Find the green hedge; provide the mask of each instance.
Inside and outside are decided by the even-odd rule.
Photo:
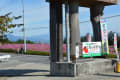
[[[109,58],[115,58],[118,57],[114,54],[110,54],[106,57]]]
[[[49,52],[45,52],[37,51],[27,50],[26,53],[23,54],[34,55],[38,55],[49,56]],[[17,53],[17,51],[12,49],[0,49],[0,52],[9,53]],[[20,52],[19,54],[21,54]]]
[[[34,55],[38,55],[49,56],[49,52],[45,52],[37,51],[28,50],[28,52],[27,50],[25,54]]]
[[[12,53],[16,53],[16,50],[10,49],[0,49],[0,52]]]
[[[49,52],[45,52],[37,51],[27,50],[26,53],[23,54],[30,55],[38,55],[49,56]],[[0,49],[0,52],[11,53],[17,53],[17,51],[16,50],[8,49]],[[66,56],[66,53],[64,53],[64,56]],[[20,52],[19,54],[21,54]]]
[[[29,55],[38,55],[49,56],[49,52],[44,52],[38,51],[26,50],[28,51],[24,54]],[[8,49],[0,49],[0,52],[11,53],[17,53],[17,51],[16,50]],[[112,54],[110,54],[106,57],[109,58],[116,58],[116,55]],[[66,53],[64,53],[64,56],[66,56]],[[20,53],[19,52],[19,54],[20,54]]]

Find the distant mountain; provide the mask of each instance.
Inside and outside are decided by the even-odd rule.
[[[30,41],[38,42],[49,43],[49,35],[45,34],[43,35],[36,36],[28,37],[27,36],[27,40],[32,40]]]
[[[49,35],[45,34],[46,35],[40,35],[36,36],[26,37],[26,40],[28,40],[32,41],[36,43],[42,42],[43,43],[49,43]],[[22,39],[23,41],[24,37],[18,36],[16,36],[8,34],[7,36],[10,41],[16,41],[20,39]]]
[[[20,39],[22,39],[24,38],[20,36],[16,36],[9,34],[7,34],[7,38],[11,41],[16,41]]]

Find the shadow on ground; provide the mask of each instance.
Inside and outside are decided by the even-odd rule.
[[[16,77],[23,76],[21,77],[28,76],[48,76],[49,75],[49,70],[44,70],[30,69],[10,69],[6,70],[0,70],[0,77]],[[47,75],[43,74],[40,75],[39,73],[37,74],[33,74],[36,72],[47,73],[48,73]]]
[[[120,77],[120,76],[119,72],[118,74],[96,74],[97,76],[101,76],[112,77]]]

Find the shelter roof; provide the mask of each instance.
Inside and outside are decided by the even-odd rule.
[[[84,7],[89,7],[95,5],[101,5],[101,4],[105,6],[110,5],[114,5],[118,3],[118,0],[69,0],[67,1],[72,2],[76,1],[79,5],[79,6]],[[47,0],[45,1],[52,2],[56,2],[63,3],[63,4],[68,0]]]

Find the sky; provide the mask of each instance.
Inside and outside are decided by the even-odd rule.
[[[25,14],[25,20],[26,36],[28,37],[42,35],[49,35],[49,3],[45,2],[45,0],[24,0]],[[17,16],[22,15],[22,0],[1,0],[0,5],[0,15],[4,15],[5,13],[12,12],[12,15],[10,16]],[[115,32],[120,33],[120,16],[119,17],[109,18],[111,19],[106,19],[108,26],[108,31],[112,31]],[[115,15],[120,15],[120,4],[119,5],[109,6],[105,7],[104,12],[104,16],[102,17],[107,17]],[[88,33],[92,34],[92,27],[90,22],[85,22],[87,23],[80,23],[80,35],[82,35],[82,36],[87,34]],[[89,13],[89,9],[87,8],[79,7],[79,20],[80,22],[84,21],[89,20],[90,15]],[[12,35],[19,36],[23,36],[23,32],[21,32],[22,27],[20,28],[11,29],[14,30],[14,34],[13,32]],[[22,19],[21,19],[17,21],[13,21],[16,23],[22,23]],[[64,29],[64,37],[65,35],[65,27]],[[63,14],[64,16],[64,12],[63,10]],[[119,0],[119,4],[120,2],[120,0]],[[63,23],[65,24],[64,21]]]

